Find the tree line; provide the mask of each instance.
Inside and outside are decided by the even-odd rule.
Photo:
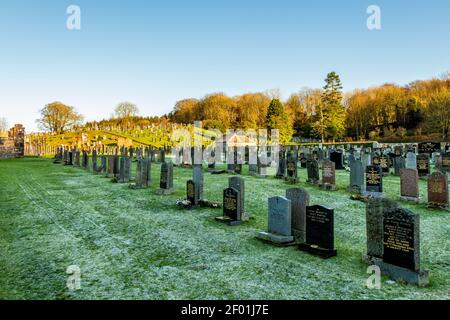
[[[282,143],[290,142],[293,137],[326,141],[378,140],[383,141],[404,141],[408,139],[422,140],[428,136],[434,139],[448,139],[450,128],[450,73],[428,80],[416,81],[404,86],[389,83],[366,89],[358,89],[344,94],[339,74],[331,72],[327,75],[323,88],[302,88],[283,102],[277,90],[244,94],[232,97],[222,93],[209,94],[200,99],[189,98],[178,101],[170,113],[161,117],[139,117],[139,109],[133,103],[127,102],[120,103],[115,109],[115,116],[105,120],[82,123],[83,117],[72,107],[56,102],[46,105],[41,111],[41,117],[38,122],[42,128],[50,132],[61,133],[67,130],[84,128],[94,130],[124,130],[141,129],[154,125],[166,125],[170,123],[191,124],[195,121],[202,121],[205,129],[218,129],[224,132],[228,129],[278,129]]]
[[[400,141],[408,138],[421,139],[426,136],[445,140],[449,139],[450,121],[450,74],[428,80],[416,81],[404,86],[389,83],[366,89],[359,89],[343,94],[340,78],[334,71],[327,75],[324,88],[304,88],[293,94],[286,100],[281,102],[288,117],[287,121],[292,127],[294,136],[325,141],[336,140],[387,140]],[[201,99],[185,99],[177,102],[173,110],[168,116],[172,121],[180,123],[190,123],[195,120],[202,120],[205,127],[213,127],[221,129],[233,128],[254,129],[271,127],[267,116],[272,97],[267,93],[248,93],[238,96],[230,97],[221,92],[207,95]]]

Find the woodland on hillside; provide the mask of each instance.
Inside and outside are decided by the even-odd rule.
[[[115,109],[115,115],[109,119],[82,123],[83,116],[77,113],[74,108],[59,102],[50,103],[41,110],[41,118],[36,121],[43,130],[57,134],[75,130],[106,130],[121,131],[145,129],[155,126],[166,126],[172,123],[181,124],[191,124],[195,121],[202,121],[204,129],[218,129],[224,132],[228,129],[279,129],[281,141],[285,143],[291,141],[294,136],[296,140],[343,141],[376,140],[385,142],[424,140],[448,140],[450,128],[450,73],[428,80],[416,81],[404,86],[388,83],[378,86],[345,93],[339,75],[332,71],[326,76],[324,88],[303,88],[282,101],[278,90],[270,90],[265,92],[247,93],[232,97],[222,93],[209,94],[200,99],[188,98],[178,101],[171,112],[163,116],[140,116],[137,106],[129,102],[122,102]]]

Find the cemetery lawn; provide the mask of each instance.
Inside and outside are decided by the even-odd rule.
[[[175,205],[176,200],[185,197],[185,184],[192,174],[192,170],[175,168],[174,173],[175,194],[167,197],[154,195],[159,181],[159,165],[152,164],[153,181],[150,189],[132,190],[125,184],[111,183],[109,179],[86,172],[78,168],[55,165],[49,159],[27,158],[18,160],[0,160],[0,299],[450,299],[450,212],[427,209],[425,204],[409,204],[401,201],[401,205],[421,215],[421,267],[430,271],[430,285],[426,288],[392,282],[383,277],[381,290],[366,289],[367,267],[361,260],[366,248],[365,223],[365,203],[350,200],[350,195],[345,191],[348,181],[348,172],[337,171],[337,192],[327,192],[306,184],[306,169],[298,169],[301,181],[297,186],[305,187],[311,195],[311,204],[323,204],[335,209],[335,244],[339,256],[326,261],[299,251],[294,247],[280,248],[265,244],[254,238],[257,232],[267,228],[267,203],[270,196],[283,195],[290,186],[274,178],[260,179],[248,176],[246,167],[244,173],[246,185],[246,210],[255,217],[249,223],[235,227],[229,227],[213,220],[223,212],[215,209],[182,210]],[[205,172],[205,197],[220,202],[229,175],[212,175]],[[67,277],[66,270],[69,265],[78,265],[81,270],[81,290],[71,291],[66,288]],[[396,199],[399,192],[399,177],[384,178],[384,186],[390,198]],[[426,181],[420,181],[422,202],[426,200]]]

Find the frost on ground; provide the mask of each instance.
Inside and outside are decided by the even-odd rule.
[[[285,194],[285,190],[292,186],[274,178],[258,179],[244,175],[246,183],[246,209],[255,219],[241,226],[229,227],[213,220],[222,211],[213,209],[183,210],[176,206],[176,200],[185,197],[185,182],[192,176],[189,169],[176,168],[174,172],[176,192],[170,196],[155,196],[159,178],[159,165],[153,165],[152,172],[153,180],[151,188],[143,190],[132,190],[125,184],[113,184],[106,178],[86,172],[81,169],[52,164],[49,160],[38,159],[0,160],[0,299],[450,299],[450,214],[444,211],[427,209],[424,203],[418,204],[400,203],[405,207],[421,214],[421,259],[423,268],[431,271],[431,286],[423,288],[392,282],[384,277],[381,290],[366,289],[367,269],[361,258],[365,250],[365,207],[363,203],[350,200],[347,192],[348,172],[337,172],[337,192],[327,192],[306,184],[306,169],[299,170],[301,183],[296,184],[310,191],[312,204],[324,204],[335,209],[335,239],[338,257],[324,260],[299,251],[294,247],[278,248],[262,243],[255,239],[256,232],[267,229],[267,199],[271,196]],[[211,175],[205,172],[205,198],[221,202],[222,191],[227,185],[228,175]],[[81,271],[81,290],[71,292],[66,286],[68,275],[65,270],[72,265],[79,266]],[[387,177],[384,182],[388,196],[395,199],[399,192],[399,177]],[[422,199],[426,199],[426,181],[419,181]]]

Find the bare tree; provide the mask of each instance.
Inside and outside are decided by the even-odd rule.
[[[120,119],[126,119],[131,117],[136,116],[139,114],[139,110],[135,104],[125,101],[127,102],[122,102],[117,105],[115,109],[115,115]]]
[[[41,128],[49,131],[55,133],[62,133],[67,130],[81,123],[84,117],[75,111],[73,107],[64,104],[60,102],[52,102],[54,103],[47,104],[44,108],[40,110],[41,118],[36,121]]]

